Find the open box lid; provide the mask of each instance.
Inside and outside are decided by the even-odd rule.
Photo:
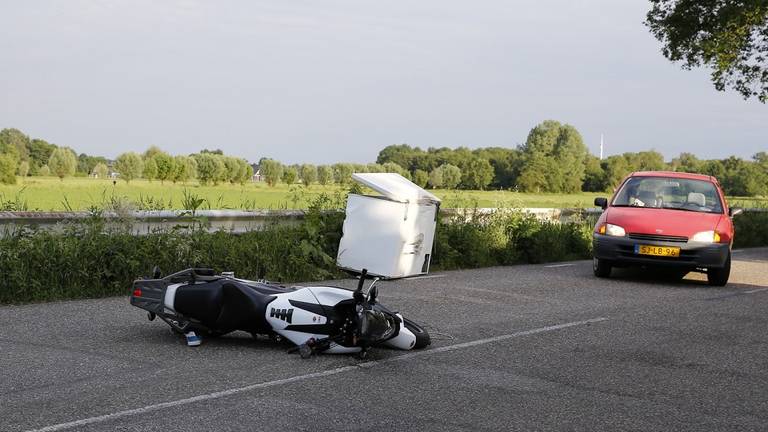
[[[399,174],[395,173],[355,173],[351,175],[354,180],[378,192],[390,200],[400,202],[408,202],[431,203],[439,204],[442,201],[434,195],[415,184]]]

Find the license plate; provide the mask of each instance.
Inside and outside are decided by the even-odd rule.
[[[676,258],[680,256],[680,248],[678,247],[657,246],[649,245],[635,245],[635,252],[636,254],[657,256],[672,257]]]

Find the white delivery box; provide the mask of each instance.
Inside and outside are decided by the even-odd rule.
[[[440,199],[396,173],[356,173],[351,176],[356,181],[378,192],[382,196],[373,196],[349,194],[347,203],[345,219],[337,257],[337,265],[342,269],[357,272],[367,269],[369,274],[384,278],[400,278],[428,273],[431,256]]]

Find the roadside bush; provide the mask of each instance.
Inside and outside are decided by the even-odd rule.
[[[768,246],[768,208],[763,208],[762,211],[754,212],[748,212],[738,215],[733,218],[735,234],[734,241],[734,248]]]

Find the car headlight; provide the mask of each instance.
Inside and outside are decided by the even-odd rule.
[[[611,236],[617,236],[622,237],[626,235],[624,228],[617,225],[609,224],[605,224],[599,228],[599,234],[605,234]]]
[[[718,233],[714,231],[705,231],[703,232],[699,232],[693,235],[690,240],[695,242],[708,243],[716,243],[720,241],[720,237]]]

